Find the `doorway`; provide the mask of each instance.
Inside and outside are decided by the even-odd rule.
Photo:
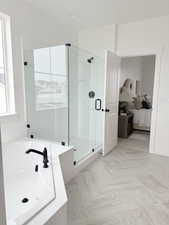
[[[153,103],[154,83],[155,73],[156,55],[147,55],[145,56],[123,57],[121,59],[120,86],[119,95],[119,105],[118,128],[118,143],[131,148],[137,146],[141,150],[149,152],[149,146],[151,131],[151,127]]]

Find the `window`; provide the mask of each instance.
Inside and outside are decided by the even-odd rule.
[[[65,46],[57,46],[55,47],[38,49],[34,50],[34,78],[35,82],[36,104],[36,110],[44,110],[49,109],[62,108],[67,106],[67,82],[66,67],[66,63]]]
[[[0,15],[0,115],[6,114],[10,114],[15,112],[14,101],[14,96],[13,79],[12,52],[11,43],[10,24],[10,19],[7,15],[1,14]]]

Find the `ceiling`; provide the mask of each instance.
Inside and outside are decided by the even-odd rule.
[[[64,24],[71,26],[79,30],[81,29],[93,27],[106,25],[132,22],[149,18],[164,16],[169,14],[169,0],[23,0],[28,2],[35,7],[43,11],[52,16]]]

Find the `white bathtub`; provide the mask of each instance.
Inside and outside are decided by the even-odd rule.
[[[56,152],[58,148],[63,148],[63,147],[49,142],[30,140],[26,139],[11,143],[3,145],[4,176],[5,182],[5,191],[6,205],[7,219],[10,224],[15,224],[17,225],[26,224],[39,214],[40,212],[54,201],[55,201],[57,195],[57,200],[55,204],[59,203],[58,208],[61,204],[62,199],[64,205],[67,197],[64,192],[62,198],[58,198],[58,196],[62,196],[62,193],[57,192],[66,191],[62,188],[64,187],[62,174],[58,176],[54,170],[58,169],[59,163],[58,158]],[[34,153],[26,154],[25,151],[31,148],[42,151],[45,146],[48,150],[49,162],[49,168],[43,168],[43,157]],[[23,198],[27,198],[30,200],[26,203],[22,203]],[[38,165],[39,171],[35,173],[35,166]],[[53,160],[53,157],[57,158],[56,160]],[[57,161],[58,165],[55,165]],[[58,184],[59,181],[62,184]]]

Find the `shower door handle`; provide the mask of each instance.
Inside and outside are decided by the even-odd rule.
[[[96,99],[95,102],[95,110],[100,111],[101,109],[102,104],[101,99]]]

